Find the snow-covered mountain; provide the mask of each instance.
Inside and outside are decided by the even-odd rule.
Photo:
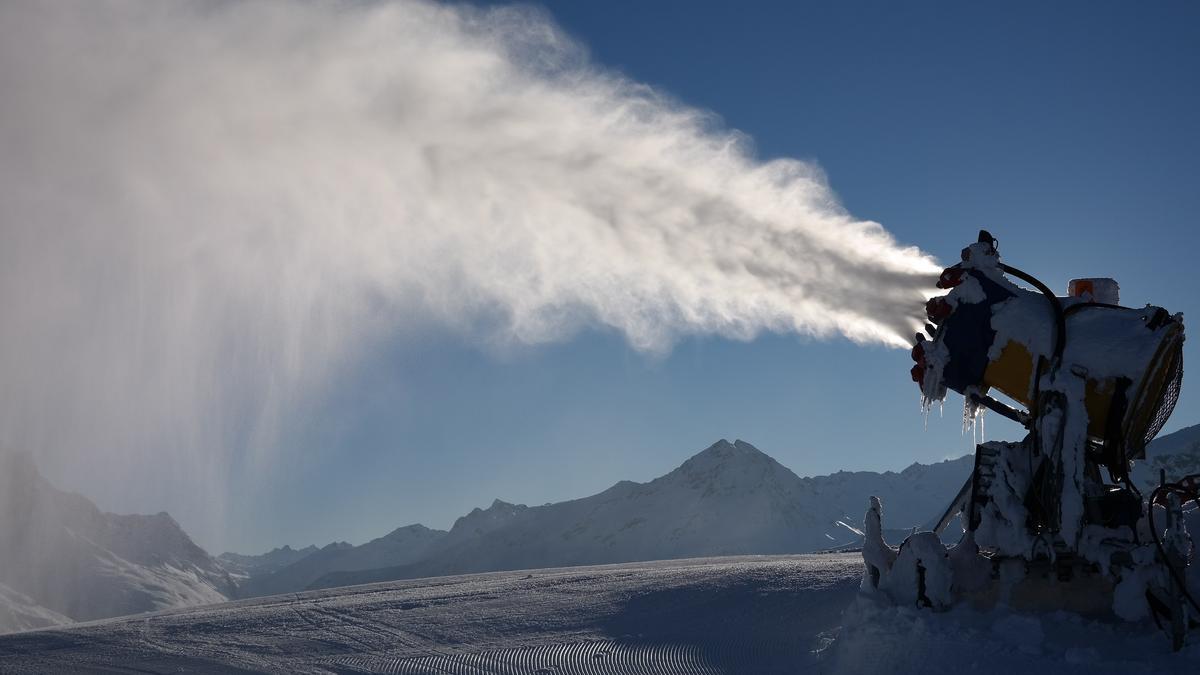
[[[0,455],[0,581],[6,588],[4,604],[11,608],[23,607],[46,617],[84,620],[223,601],[233,594],[234,584],[225,569],[192,541],[168,514],[144,515],[119,515],[102,512],[85,497],[55,489],[40,474],[27,454]],[[22,628],[15,620],[0,630]]]
[[[353,546],[344,542],[331,544],[268,575],[250,578],[239,591],[240,597],[253,597],[303,590],[318,579],[331,572],[368,570],[410,564],[427,555],[435,544],[446,535],[445,531],[430,529],[418,524],[397,528],[388,534],[359,546]]]
[[[217,559],[241,586],[248,578],[264,576],[273,573],[306,557],[320,550],[314,545],[296,549],[286,545],[258,555],[247,555],[229,552],[222,553]]]
[[[1159,485],[1161,471],[1165,471],[1168,481],[1177,480],[1187,475],[1200,473],[1200,424],[1184,428],[1155,440],[1147,446],[1146,461],[1136,463],[1132,472],[1133,479],[1145,493]]]
[[[578,500],[531,507],[496,500],[488,509],[477,509],[458,520],[448,534],[433,546],[428,556],[411,564],[361,572],[337,571],[315,581],[312,588],[404,578],[487,571],[722,555],[812,552],[858,541],[856,525],[861,522],[869,494],[884,497],[892,526],[918,526],[936,517],[958,490],[972,468],[969,457],[928,466],[915,464],[899,473],[849,472],[803,479],[747,442],[721,440],[665,475],[645,484],[623,481],[598,494]]]
[[[0,583],[0,633],[15,632],[71,623],[70,618],[41,606],[31,598]]]

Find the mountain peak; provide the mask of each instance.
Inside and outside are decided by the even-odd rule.
[[[681,465],[680,469],[702,470],[717,465],[726,465],[730,463],[759,463],[764,462],[775,463],[774,460],[751,444],[739,439],[731,443],[725,439],[721,439],[704,450],[691,457]]]
[[[767,455],[751,444],[740,439],[736,439],[733,444],[734,448],[743,452],[759,453],[765,456]]]
[[[715,493],[734,494],[741,490],[756,491],[762,486],[769,485],[782,489],[799,481],[795,474],[749,443],[739,439],[732,443],[723,439],[690,458],[672,472],[653,482],[680,485],[689,490],[698,490],[706,495]]]
[[[466,533],[471,533],[478,535],[501,526],[509,522],[514,518],[528,510],[528,506],[508,503],[496,498],[488,509],[476,508],[466,515],[457,519],[450,531],[459,535]]]
[[[401,541],[416,538],[428,537],[442,532],[433,530],[421,524],[417,523],[400,527],[385,535],[382,539]]]

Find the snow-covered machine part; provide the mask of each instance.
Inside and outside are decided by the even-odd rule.
[[[873,496],[866,520],[864,591],[896,602],[938,609],[960,603],[1113,615],[1133,621],[1152,617],[1171,634],[1176,650],[1200,617],[1197,593],[1186,584],[1192,549],[1183,507],[1200,505],[1200,476],[1162,485],[1146,499],[1130,478],[1131,462],[1140,459],[1173,410],[1182,382],[1183,316],[1152,305],[1138,309],[1119,306],[1117,281],[1104,278],[1073,279],[1066,297],[1058,297],[1036,278],[1001,262],[995,238],[981,230],[978,241],[963,249],[961,262],[943,271],[937,286],[949,292],[928,302],[926,334],[917,334],[912,375],[927,406],[953,390],[964,395],[968,419],[986,408],[1022,424],[1029,432],[1021,442],[990,442],[977,445],[973,472],[934,530],[937,535],[958,515],[965,535],[958,545],[947,550],[933,533],[915,533],[895,550],[881,537],[882,504]],[[1015,406],[992,397],[993,392],[1005,394]]]

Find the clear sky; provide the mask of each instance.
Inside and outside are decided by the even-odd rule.
[[[1125,305],[1152,303],[1198,317],[1196,224],[1200,208],[1200,6],[1195,3],[1004,3],[565,1],[546,2],[546,12],[589,49],[593,61],[719,115],[726,125],[752,136],[760,158],[795,157],[817,162],[851,214],[883,223],[901,242],[918,246],[949,264],[982,226],[997,235],[1004,259],[1063,291],[1070,276],[1117,277]],[[369,357],[338,378],[331,394],[284,442],[292,448],[265,484],[233,483],[228,533],[199,540],[206,548],[256,552],[281,544],[361,542],[413,521],[447,529],[456,517],[497,498],[532,505],[593,494],[622,479],[645,481],[666,472],[719,438],[744,438],[803,476],[849,469],[893,470],[968,453],[973,441],[960,430],[961,398],[951,395],[943,415],[923,419],[906,352],[776,334],[745,343],[714,338],[686,339],[663,358],[634,352],[616,333],[592,330],[563,343],[498,352],[436,332]],[[1200,422],[1200,396],[1191,384],[1166,430]],[[1018,430],[993,416],[986,421],[987,437],[1015,437]]]

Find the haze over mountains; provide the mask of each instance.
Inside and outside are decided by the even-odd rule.
[[[83,496],[57,490],[40,475],[28,454],[0,455],[0,601],[0,630],[29,628],[72,620],[88,620],[161,609],[219,602],[236,594],[236,583],[224,567],[193,542],[168,514],[144,515],[117,515],[103,512]]]
[[[226,553],[214,558],[194,544],[169,515],[125,516],[103,513],[84,497],[58,490],[43,479],[27,455],[6,458],[0,483],[0,633],[66,622],[349,584],[450,574],[719,555],[809,552],[855,544],[868,495],[881,496],[893,539],[938,517],[970,472],[971,456],[929,465],[914,464],[900,472],[844,472],[803,479],[747,442],[721,440],[667,474],[646,483],[623,481],[600,493],[576,500],[531,507],[497,500],[458,519],[448,532],[410,524],[357,547],[341,541],[323,547],[281,548],[256,556]],[[1200,425],[1155,440],[1135,476],[1146,482],[1162,467],[1171,475],[1200,468]]]

